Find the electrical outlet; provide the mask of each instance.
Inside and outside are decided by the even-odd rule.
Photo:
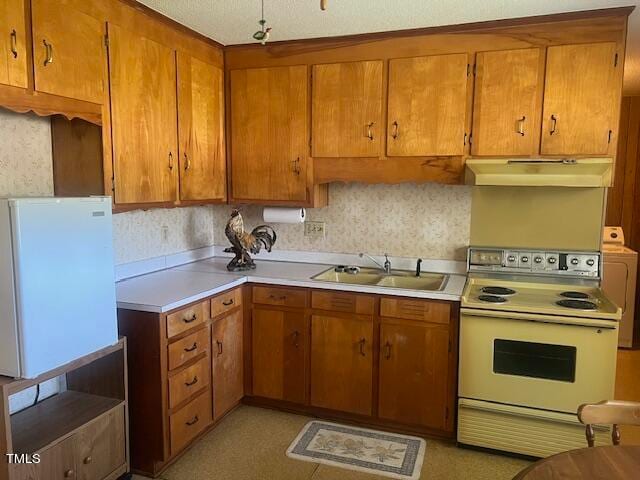
[[[169,227],[165,225],[161,227],[161,238],[163,243],[168,243],[169,237]]]
[[[304,224],[304,237],[321,238],[325,238],[325,222],[319,222],[309,221]]]

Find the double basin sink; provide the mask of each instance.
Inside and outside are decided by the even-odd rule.
[[[438,291],[443,289],[446,283],[448,276],[444,274],[430,273],[426,272],[416,276],[415,272],[402,270],[393,270],[388,274],[374,268],[361,268],[356,271],[340,271],[335,268],[331,268],[313,277],[312,280],[338,283],[395,288],[429,291]]]

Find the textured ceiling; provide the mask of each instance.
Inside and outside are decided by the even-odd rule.
[[[320,0],[265,0],[265,19],[273,29],[270,40],[274,41],[354,34],[467,23],[602,8],[633,5],[640,6],[640,0],[422,0],[327,0],[328,9],[324,12],[319,9]],[[226,45],[255,42],[251,37],[258,28],[257,22],[260,17],[260,0],[137,0],[148,6],[206,36]],[[640,95],[640,8],[636,8],[630,18],[625,75],[625,93]]]

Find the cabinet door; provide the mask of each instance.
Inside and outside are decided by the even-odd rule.
[[[40,463],[36,464],[15,464],[10,466],[10,476],[11,480],[73,480],[77,478],[76,465],[74,453],[74,437],[72,436],[52,446],[43,451],[40,455]]]
[[[26,34],[25,0],[0,0],[0,83],[23,88],[27,88],[28,84],[27,75]]]
[[[212,339],[213,349],[213,372],[214,418],[218,419],[238,403],[244,395],[243,378],[243,332],[242,315],[239,311],[219,319],[214,323]]]
[[[372,353],[373,327],[372,321],[345,317],[312,315],[311,349],[311,404],[319,407],[365,415],[372,415],[372,383],[373,357]]]
[[[615,43],[599,43],[597,44],[567,45],[549,47],[547,51],[546,76],[545,81],[541,153],[550,155],[593,154],[609,154],[613,130],[616,124],[621,92],[621,64],[617,64],[617,52]]]
[[[411,425],[421,425],[440,430],[445,429],[447,418],[449,373],[448,368],[449,331],[446,326],[433,324],[418,325],[406,323],[381,324],[379,387],[379,417]]]
[[[77,480],[86,480],[103,479],[126,462],[125,454],[126,443],[125,436],[125,430],[124,407],[118,407],[101,418],[82,428],[74,438],[77,467]]]
[[[308,147],[307,70],[306,66],[283,67],[237,70],[231,71],[231,150],[232,192],[234,200],[306,202],[309,196],[307,190],[308,160]]]
[[[298,403],[305,403],[307,399],[307,381],[308,323],[303,312],[289,312],[259,308],[254,308],[252,316],[252,375],[253,395],[263,397]]]
[[[106,52],[105,37],[106,31],[104,22],[78,11],[65,3],[54,0],[32,0],[32,18],[35,89],[41,92],[102,104],[105,99]]]
[[[224,129],[224,97],[223,74],[221,69],[180,52],[178,56],[178,121],[180,153],[180,200],[225,200],[226,179]]]
[[[378,157],[380,153],[380,138],[383,128],[381,124],[382,84],[383,65],[381,61],[364,61],[313,66],[312,88],[312,157]]]
[[[387,156],[434,156],[463,155],[465,147],[465,130],[467,114],[468,54],[443,55],[389,60],[389,81],[387,135]]]
[[[544,54],[540,48],[485,52],[478,53],[476,59],[476,78],[474,102],[472,155],[488,155],[499,156],[503,155],[524,156],[537,154],[540,135],[540,120],[542,104],[542,94],[544,67]]]
[[[115,186],[115,201],[120,204],[133,203],[166,202],[176,199],[177,158],[176,83],[175,52],[160,44],[130,32],[114,24],[109,24],[110,44],[109,52],[110,70],[112,128]]]

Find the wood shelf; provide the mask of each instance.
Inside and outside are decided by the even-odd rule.
[[[13,453],[33,453],[64,437],[103,414],[124,403],[122,400],[68,390],[56,395],[11,416],[11,426],[13,434]]]

